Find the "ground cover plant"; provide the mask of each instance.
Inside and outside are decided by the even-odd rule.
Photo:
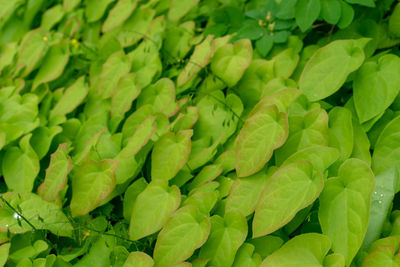
[[[211,266],[217,267],[358,266],[371,267],[400,266],[400,181],[398,173],[400,165],[400,4],[393,0],[38,0],[0,0],[0,266],[55,266],[192,267]]]

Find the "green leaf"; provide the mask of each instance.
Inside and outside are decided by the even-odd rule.
[[[282,163],[282,167],[294,162],[301,160],[307,160],[312,163],[313,167],[317,170],[322,173],[339,158],[339,151],[334,148],[326,146],[315,145],[303,149],[298,151],[293,154]]]
[[[90,159],[88,159],[74,171],[72,179],[72,197],[70,206],[72,217],[81,216],[86,214],[95,209],[101,202],[105,198],[111,193],[115,186],[116,181],[115,178],[115,172],[117,165],[116,161],[111,159],[103,160],[98,162]]]
[[[143,252],[137,251],[133,252],[131,252],[128,257],[123,266],[124,267],[152,267],[154,266],[154,262],[152,258],[150,256]]]
[[[171,0],[168,12],[168,19],[172,21],[177,21],[179,20],[184,16],[199,3],[199,0],[189,0],[185,1],[175,0]]]
[[[175,85],[170,79],[166,78],[162,78],[155,83],[146,88],[139,96],[137,100],[137,106],[138,108],[142,106],[147,104],[151,104],[154,112],[159,112],[164,114],[168,117],[173,116],[177,112],[179,107],[175,101]]]
[[[364,6],[371,7],[375,7],[375,3],[374,0],[344,0],[347,2],[351,4],[358,4]]]
[[[255,44],[257,51],[258,52],[264,57],[268,55],[273,46],[273,38],[269,35],[265,34],[264,36],[255,42]]]
[[[0,245],[0,266],[2,266],[3,267],[7,261],[8,256],[10,247],[12,245],[9,243],[4,244]]]
[[[123,51],[117,51],[110,56],[104,64],[99,78],[97,84],[96,89],[103,98],[110,98],[115,90],[118,84],[119,80],[129,72],[131,65],[128,58]]]
[[[23,192],[31,192],[33,188],[34,182],[39,172],[40,168],[39,160],[35,152],[32,148],[29,142],[31,138],[32,134],[30,134],[23,137],[19,142],[19,147],[11,147],[7,149],[2,159],[2,171],[4,178],[5,183],[10,191]]]
[[[31,139],[30,142],[33,148],[39,159],[40,160],[44,158],[47,154],[50,148],[52,142],[55,136],[59,134],[63,130],[62,127],[58,126],[53,126],[49,128],[45,127],[40,127],[35,129],[32,133],[33,134]]]
[[[395,74],[400,72],[400,58],[393,54],[387,54],[374,61],[369,61],[362,65],[356,74],[353,82],[354,102],[358,117],[361,124],[384,112],[394,101],[400,90],[400,78]]]
[[[319,108],[315,108],[306,113],[304,116],[289,116],[289,135],[287,140],[282,147],[278,148],[275,153],[275,162],[279,165],[290,156],[296,152],[305,148],[316,145],[322,145],[327,146],[329,137],[328,134],[328,116],[324,110]]]
[[[244,243],[239,249],[236,254],[234,262],[232,266],[233,267],[256,267],[260,266],[261,262],[261,258],[259,254],[255,253],[253,254],[254,250],[254,246],[253,245],[248,243]]]
[[[210,222],[208,217],[202,215],[196,207],[192,206],[186,206],[179,209],[169,220],[158,235],[153,255],[155,262],[155,267],[172,266],[175,264],[182,262],[191,256],[195,250],[203,245],[206,241],[210,232]]]
[[[342,7],[341,2],[343,1],[335,0],[321,0],[321,16],[324,20],[330,24],[337,24],[339,21],[341,17]]]
[[[132,13],[136,7],[138,1],[136,0],[119,0],[116,5],[112,8],[108,14],[108,15],[102,26],[102,30],[103,32],[107,32],[123,24],[123,23]]]
[[[41,22],[41,28],[47,31],[48,31],[52,28],[59,22],[60,22],[63,17],[64,17],[65,13],[63,6],[60,4],[58,4],[46,10],[47,11],[43,14]]]
[[[297,212],[311,204],[319,195],[323,187],[323,179],[321,173],[314,171],[311,163],[307,161],[298,161],[281,168],[275,172],[269,180],[257,204],[253,221],[253,237],[259,237],[274,232],[290,221],[295,216]]]
[[[63,7],[65,11],[66,12],[70,12],[78,6],[81,2],[81,0],[63,0]]]
[[[265,267],[269,266],[280,267],[294,266],[305,267],[322,267],[325,255],[327,254],[331,246],[331,243],[328,237],[324,235],[315,233],[309,233],[307,234],[298,235],[291,239],[286,243],[279,249],[265,259],[262,263],[260,267]]]
[[[366,163],[358,159],[347,159],[340,167],[338,171],[338,177],[330,178],[327,181],[324,189],[319,199],[320,205],[318,215],[321,227],[323,233],[330,237],[332,242],[332,250],[343,255],[347,266],[349,266],[361,245],[367,229],[369,217],[372,192],[374,190],[375,182],[374,174]]]
[[[65,115],[75,110],[77,106],[78,106],[83,102],[86,97],[88,93],[88,89],[87,85],[83,76],[75,81],[72,85],[67,88],[50,112],[50,119],[57,116],[61,115]]]
[[[177,87],[181,86],[189,81],[202,69],[207,66],[210,60],[215,48],[215,43],[213,40],[213,36],[209,35],[203,42],[196,46],[193,53],[190,58],[188,62],[182,71],[179,75],[177,79]]]
[[[170,132],[166,134],[158,140],[155,144],[152,152],[151,163],[151,174],[152,180],[160,179],[169,180],[173,178],[178,172],[186,163],[189,157],[191,149],[191,138],[193,134],[193,130],[185,130],[177,133],[177,134]]]
[[[372,168],[375,174],[379,175],[381,173],[395,166],[400,170],[400,145],[400,136],[397,134],[400,130],[400,116],[398,116],[388,123],[379,136],[376,142],[375,147],[372,158]],[[399,188],[398,184],[396,191],[398,193]]]
[[[85,15],[89,23],[94,22],[102,18],[108,6],[116,0],[87,0],[85,11]]]
[[[295,6],[295,17],[297,25],[299,26],[302,32],[303,32],[307,31],[318,17],[320,13],[321,8],[321,4],[320,0],[298,0]]]
[[[72,160],[68,154],[69,150],[67,142],[59,145],[56,151],[51,156],[50,162],[49,166],[46,171],[46,175],[44,181],[38,188],[38,194],[45,200],[51,202],[57,201],[59,204],[61,201],[59,194],[62,189],[67,185],[67,176],[71,170],[72,166]]]
[[[269,178],[267,174],[264,170],[257,173],[250,176],[236,179],[233,183],[225,205],[225,212],[235,211],[236,210],[240,212],[245,216],[247,216],[253,213],[256,207],[256,205],[266,185]]]
[[[132,183],[125,191],[123,201],[123,215],[126,221],[130,221],[133,208],[136,199],[139,194],[146,188],[148,184],[146,180],[142,177]]]
[[[235,86],[243,75],[248,66],[250,65],[252,56],[252,48],[250,40],[246,39],[243,39],[238,41],[233,44],[226,44],[218,49],[215,52],[211,61],[211,68],[212,72],[226,83],[230,87]]]
[[[394,8],[393,12],[392,13],[389,18],[388,27],[390,34],[398,38],[400,35],[400,19],[399,21],[400,15],[400,4],[398,3]]]
[[[35,90],[40,84],[49,82],[54,80],[58,78],[63,73],[64,69],[68,62],[70,57],[69,44],[66,39],[59,43],[52,46],[43,59],[43,63],[40,68],[33,81],[32,90]]]
[[[370,244],[379,238],[383,229],[384,223],[391,208],[392,202],[394,198],[399,180],[398,168],[394,167],[382,173],[381,173],[375,177],[375,188],[372,197],[370,211],[370,217],[367,230],[362,246],[365,249],[370,247]]]
[[[280,147],[286,140],[288,133],[288,129],[287,114],[278,112],[276,106],[268,106],[260,109],[247,119],[237,138],[235,145],[236,154],[235,167],[239,178],[251,175],[261,170],[271,157],[274,149]]]
[[[188,190],[192,190],[215,179],[222,173],[222,169],[219,165],[213,164],[214,165],[209,165],[203,168],[202,169],[188,186]]]
[[[179,207],[181,198],[179,188],[175,186],[169,187],[167,180],[156,180],[148,184],[145,190],[140,193],[136,199],[134,204],[130,222],[129,233],[130,239],[137,240],[154,233],[160,230],[167,221],[172,213]]]
[[[216,267],[230,266],[233,264],[236,252],[245,240],[247,235],[247,223],[245,217],[240,212],[234,211],[236,212],[230,212],[225,214],[224,219],[217,215],[211,217],[211,233],[206,243],[201,247],[199,255],[200,258],[210,258],[209,264]]]
[[[16,71],[23,69],[20,75],[23,77],[27,75],[36,68],[39,61],[44,54],[48,45],[46,41],[48,37],[43,29],[39,28],[29,32],[25,34],[22,40],[18,49],[17,58],[17,67]]]
[[[69,221],[57,204],[51,203],[41,199],[38,195],[28,192],[23,193],[13,192],[8,192],[1,195],[4,200],[0,199],[0,232],[21,233],[32,231],[32,226],[38,229],[46,229],[56,235],[68,237],[72,237],[73,228]],[[7,205],[6,206],[5,200],[13,207],[19,207],[19,215]],[[20,215],[24,216],[31,224],[30,226]]]
[[[362,267],[370,267],[389,266],[399,266],[400,264],[400,254],[395,254],[396,252],[394,248],[390,246],[379,246],[381,247],[377,247],[364,259]]]
[[[79,267],[91,266],[106,267],[110,266],[110,259],[111,250],[106,241],[103,237],[101,237],[96,241],[94,242],[90,249],[88,253],[84,255],[84,257],[75,264],[74,265],[74,266]]]
[[[359,68],[363,62],[365,57],[363,49],[370,39],[364,38],[363,39],[351,40],[340,40],[334,41],[323,47],[317,50],[307,63],[304,68],[299,81],[299,87],[301,91],[303,91],[310,101],[316,101],[327,97],[339,90],[346,80],[348,75]]]
[[[352,6],[343,1],[340,1],[341,7],[341,16],[339,20],[337,26],[341,29],[347,28],[351,23],[353,21],[354,15],[354,10]]]
[[[323,266],[326,267],[345,267],[345,261],[343,255],[336,253],[332,253],[334,254],[330,254],[325,257]]]

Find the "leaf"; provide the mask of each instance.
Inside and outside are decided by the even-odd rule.
[[[325,146],[314,145],[303,149],[298,151],[293,154],[282,163],[281,167],[285,166],[291,163],[301,160],[307,160],[311,163],[315,169],[322,173],[339,158],[339,151],[336,149],[331,147]]]
[[[295,17],[297,25],[299,26],[302,32],[303,32],[307,31],[318,17],[320,13],[321,7],[321,5],[320,0],[298,0],[295,6]]]
[[[75,8],[81,3],[81,0],[63,0],[63,7],[65,11],[66,12],[70,12]]]
[[[219,165],[213,164],[214,165],[209,165],[201,169],[201,170],[196,176],[193,180],[188,186],[188,190],[192,190],[215,179],[222,173],[222,169]]]
[[[72,160],[68,154],[69,150],[67,142],[59,145],[56,151],[51,155],[49,167],[46,170],[46,175],[44,181],[38,188],[38,194],[45,200],[49,202],[53,202],[57,200],[58,203],[62,203],[59,194],[62,189],[67,185],[68,175],[71,170],[72,166]]]
[[[305,148],[316,145],[323,145],[327,146],[329,137],[328,134],[328,116],[324,109],[317,108],[309,111],[303,116],[293,116],[289,117],[289,135],[287,140],[282,147],[278,148],[275,153],[275,162],[279,165],[290,156],[296,152]]]
[[[395,249],[391,246],[381,246],[376,248],[364,259],[362,267],[368,267],[389,266],[398,266],[400,263],[400,258],[399,254],[395,254]]]
[[[29,142],[31,138],[32,134],[30,134],[23,137],[19,142],[19,147],[11,147],[7,149],[2,159],[2,171],[4,178],[5,183],[10,191],[15,191],[20,193],[25,192],[31,192],[33,188],[35,179],[39,172],[40,168],[39,160],[35,152],[32,148]]]
[[[9,251],[11,244],[9,243],[4,244],[0,245],[0,266],[4,266],[6,264],[9,252]]]
[[[375,4],[373,0],[344,0],[347,2],[351,4],[358,4],[364,6],[371,7],[375,7]]]
[[[252,56],[252,49],[251,42],[247,39],[243,39],[238,41],[233,44],[226,44],[220,48],[216,50],[211,61],[211,68],[212,72],[226,83],[230,87],[232,87],[237,84],[237,83],[243,75],[247,67],[250,65]]]
[[[295,216],[297,212],[311,204],[319,195],[324,185],[321,173],[314,171],[311,163],[307,161],[298,161],[281,168],[275,172],[269,180],[257,204],[253,221],[253,237],[257,237],[269,234],[277,230],[290,221]]]
[[[374,61],[369,61],[363,64],[359,70],[357,71],[353,82],[354,98],[354,103],[360,123],[363,123],[385,111],[394,101],[400,90],[400,79],[394,74],[400,72],[400,59],[398,56],[391,54],[387,54]]]
[[[21,193],[15,192],[7,192],[1,195],[4,200],[0,199],[0,232],[8,232],[15,234],[28,232],[33,230],[32,226],[39,230],[40,229],[48,230],[56,235],[68,237],[72,237],[73,228],[69,221],[57,204],[51,203],[41,199],[38,195],[30,192]],[[6,206],[5,200],[13,207],[19,207],[19,213],[18,214],[7,205]],[[25,218],[29,219],[30,225],[19,215],[20,213]]]
[[[318,267],[323,266],[323,261],[325,256],[328,252],[331,246],[331,243],[328,237],[324,235],[315,233],[309,233],[307,234],[298,235],[291,239],[287,242],[279,249],[265,259],[262,263],[260,267],[274,266],[275,267],[297,266]]]
[[[154,233],[160,230],[167,221],[172,213],[179,207],[181,197],[180,194],[179,188],[175,186],[169,187],[167,180],[155,180],[148,184],[145,190],[140,193],[136,199],[134,204],[130,222],[129,233],[130,239],[137,240]]]
[[[115,173],[117,165],[116,161],[110,159],[104,160],[98,162],[90,159],[88,159],[80,165],[72,176],[72,197],[70,206],[72,215],[73,217],[85,215],[96,208],[101,202],[105,198],[111,193],[115,186],[116,181],[115,178]]]
[[[247,223],[245,217],[240,212],[234,211],[236,212],[230,212],[225,214],[224,219],[217,215],[211,217],[211,233],[206,243],[201,247],[199,255],[200,258],[210,258],[209,264],[216,267],[230,266],[233,264],[236,252],[245,240],[247,235]]]
[[[268,54],[271,50],[273,46],[273,39],[272,37],[268,35],[264,35],[264,36],[255,42],[255,44],[257,51],[258,52],[264,57],[268,55]]]
[[[158,235],[154,250],[153,257],[155,261],[155,267],[168,266],[172,266],[175,264],[182,262],[191,256],[196,249],[200,247],[205,243],[210,232],[210,220],[205,216],[201,215],[197,208],[193,206],[186,206],[179,209],[169,220]]]
[[[158,140],[155,144],[152,152],[151,163],[151,174],[152,180],[162,179],[167,180],[172,179],[185,164],[189,157],[191,149],[191,138],[193,134],[193,130],[184,130],[175,134],[171,132],[166,134]]]
[[[104,32],[108,32],[113,29],[123,24],[124,21],[131,15],[137,4],[137,0],[119,0],[115,6],[111,9],[107,17],[102,26],[102,31]]]
[[[400,146],[398,145],[400,141],[400,136],[397,134],[400,130],[400,116],[397,116],[387,124],[380,134],[376,142],[372,157],[372,168],[375,174],[379,175],[381,173],[395,166],[398,168],[400,167]],[[398,184],[396,191],[398,193],[399,188]]]
[[[88,0],[86,4],[85,13],[86,18],[89,23],[94,22],[102,18],[108,6],[116,0]]]
[[[43,63],[40,68],[33,81],[32,90],[35,90],[40,84],[49,82],[54,80],[60,76],[63,72],[65,67],[69,60],[70,54],[68,41],[64,40],[57,44],[52,46],[43,59]]]
[[[384,224],[388,214],[390,211],[393,199],[396,192],[397,186],[399,182],[399,176],[397,168],[394,167],[382,173],[381,173],[375,177],[375,187],[374,191],[372,195],[370,211],[370,216],[367,230],[362,246],[364,248],[369,248],[371,243],[379,238],[383,229]]]
[[[125,191],[123,201],[123,215],[126,221],[130,221],[133,208],[136,199],[139,194],[146,188],[148,184],[146,180],[142,177],[133,182]]]
[[[199,3],[199,0],[190,0],[184,1],[174,0],[170,0],[170,6],[168,12],[168,19],[172,21],[177,21],[181,19],[184,16]]]
[[[245,216],[251,215],[254,211],[256,207],[258,201],[266,185],[269,178],[267,174],[264,170],[257,173],[250,176],[236,179],[233,183],[226,202],[225,207],[225,212],[235,211],[236,210],[240,212]]]
[[[299,81],[299,87],[301,91],[303,91],[310,101],[316,101],[327,97],[339,90],[346,80],[348,75],[359,68],[363,62],[365,57],[363,49],[370,39],[364,38],[363,39],[351,40],[340,40],[334,41],[323,47],[317,50],[307,63],[304,68]]]
[[[326,256],[324,260],[324,266],[327,267],[345,267],[345,261],[343,255],[337,253],[333,253]]]
[[[253,245],[248,243],[244,243],[239,249],[236,254],[234,263],[233,263],[232,267],[256,267],[260,266],[261,262],[261,258],[259,254],[255,253],[253,254],[254,250],[254,246]]]
[[[72,85],[67,88],[50,112],[50,119],[57,116],[61,115],[65,115],[71,112],[76,109],[76,107],[82,103],[86,97],[88,93],[88,88],[86,83],[85,85],[85,80],[83,76],[75,81]]]
[[[354,10],[352,6],[343,1],[340,1],[341,7],[341,16],[337,24],[340,29],[343,29],[349,26],[353,20],[354,16]]]
[[[215,43],[213,40],[213,36],[209,35],[203,42],[196,46],[193,53],[190,58],[188,62],[182,71],[179,75],[177,79],[177,86],[181,86],[189,81],[202,69],[207,66],[210,60],[215,48]]]
[[[79,263],[74,264],[74,266],[79,267],[91,266],[106,267],[110,266],[110,259],[111,250],[106,241],[103,237],[101,237],[96,241],[94,242],[89,251],[82,259],[77,262]]]
[[[339,21],[341,17],[342,9],[341,1],[337,0],[322,0],[321,3],[321,16],[324,20],[330,24],[337,24]]]
[[[37,64],[44,54],[48,45],[45,41],[47,37],[45,32],[40,28],[38,28],[29,32],[25,34],[22,40],[18,49],[17,58],[17,71],[23,69],[20,75],[23,77],[27,75],[34,70]]]
[[[62,5],[60,4],[58,4],[46,10],[47,11],[43,14],[41,22],[41,28],[47,31],[48,31],[61,21],[65,14],[65,12]]]
[[[349,266],[361,245],[367,229],[368,224],[372,191],[374,190],[375,182],[374,174],[366,163],[358,159],[347,159],[340,167],[338,171],[338,177],[330,178],[327,181],[324,189],[319,199],[320,204],[318,215],[321,227],[323,233],[330,237],[332,242],[332,250],[343,255],[347,266]]]
[[[261,170],[271,157],[274,150],[282,145],[286,139],[288,134],[288,130],[287,115],[283,113],[279,113],[276,106],[268,106],[260,109],[245,121],[245,123],[238,136],[235,146],[236,153],[235,166],[239,178],[251,175]]]
[[[97,84],[96,88],[99,92],[100,95],[104,98],[110,98],[112,95],[117,85],[119,80],[129,72],[131,66],[127,56],[125,55],[123,51],[117,51],[110,56],[104,64],[99,78]]]
[[[137,251],[133,252],[131,252],[128,257],[123,266],[124,267],[152,267],[154,266],[154,262],[152,258],[150,256],[143,252]]]
[[[162,78],[155,83],[146,88],[139,96],[137,100],[137,108],[147,104],[151,104],[154,112],[159,112],[164,114],[168,117],[173,116],[178,110],[178,106],[175,101],[175,88],[174,84],[170,79],[166,78]]]

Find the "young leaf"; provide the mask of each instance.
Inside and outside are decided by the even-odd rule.
[[[211,233],[206,243],[201,247],[199,255],[200,258],[210,258],[209,264],[216,267],[230,266],[233,264],[236,252],[245,240],[247,235],[247,223],[245,217],[238,211],[226,213],[223,219],[217,215],[211,217]]]
[[[240,79],[251,62],[252,54],[252,48],[250,40],[246,39],[242,39],[232,44],[226,44],[220,48],[216,50],[211,61],[211,69],[213,73],[224,81],[229,87],[234,87]]]
[[[107,32],[121,25],[131,14],[136,7],[137,3],[137,0],[119,0],[115,6],[111,9],[106,19],[103,24],[102,29],[103,32]]]
[[[28,192],[23,193],[13,192],[8,192],[1,195],[5,201],[0,200],[0,232],[9,232],[14,234],[23,233],[34,230],[33,227],[39,230],[44,229],[51,231],[53,234],[68,237],[72,237],[73,228],[69,221],[57,204],[48,202],[42,199],[36,194]],[[7,205],[5,202],[6,200],[12,207],[19,207],[20,214],[18,214]],[[20,215],[21,213],[30,223],[29,225]]]
[[[295,216],[297,212],[311,204],[319,195],[323,187],[323,179],[321,173],[314,171],[311,163],[307,161],[298,161],[276,171],[269,180],[257,204],[253,221],[253,237],[259,237],[274,232],[287,223]]]
[[[89,23],[94,22],[100,19],[104,14],[107,8],[111,3],[115,1],[116,0],[88,0],[86,4],[85,13],[87,20]]]
[[[240,212],[245,216],[247,216],[253,213],[256,207],[256,205],[267,183],[269,177],[264,170],[257,173],[250,176],[236,179],[233,183],[226,202],[225,207],[225,212],[235,211],[236,210]]]
[[[145,190],[139,194],[135,201],[131,217],[129,231],[129,235],[132,240],[137,240],[154,233],[160,230],[167,221],[172,213],[179,207],[181,195],[180,194],[179,188],[175,186],[169,187],[167,180],[156,180],[148,184]]]
[[[393,54],[387,54],[374,61],[369,61],[362,65],[360,69],[356,73],[353,83],[354,97],[354,103],[360,123],[363,123],[384,112],[392,103],[394,101],[400,90],[400,78],[395,73],[400,73],[400,58]]]
[[[267,267],[272,266],[276,267],[299,266],[323,266],[324,257],[328,252],[331,246],[331,242],[327,236],[321,234],[313,233],[309,233],[296,236],[283,245],[282,247],[266,258],[265,258],[260,267]]]
[[[20,192],[31,192],[33,188],[35,179],[39,172],[40,168],[39,160],[35,152],[32,148],[29,142],[31,138],[31,133],[22,138],[19,142],[19,147],[9,147],[6,151],[2,159],[2,171],[4,178],[6,184],[9,190]]]
[[[61,203],[59,192],[66,186],[67,182],[67,176],[71,170],[72,166],[72,160],[68,154],[69,150],[67,142],[59,145],[55,153],[52,153],[49,166],[46,171],[46,175],[44,181],[38,188],[38,194],[45,200],[51,202],[58,201],[56,202]]]
[[[182,262],[191,256],[196,249],[200,247],[205,243],[210,232],[210,223],[209,218],[201,214],[197,208],[193,206],[186,206],[179,209],[169,220],[158,235],[153,255],[155,262],[155,267],[172,266],[175,264]]]
[[[168,19],[172,21],[177,21],[181,19],[184,16],[193,8],[199,3],[199,0],[189,0],[185,1],[175,0],[171,0],[170,2],[170,6],[168,12]]]
[[[315,101],[320,100],[329,96],[336,92],[343,85],[346,80],[348,75],[359,68],[363,62],[365,57],[363,49],[370,39],[364,38],[363,39],[351,40],[340,40],[334,41],[323,47],[317,50],[307,63],[304,68],[299,81],[299,87],[301,91],[303,91],[310,101]]]
[[[370,267],[389,266],[396,266],[400,265],[400,254],[396,254],[395,249],[391,246],[379,246],[381,247],[376,247],[364,260],[362,266],[365,267]]]
[[[236,254],[234,262],[232,266],[233,267],[256,267],[260,266],[261,262],[261,258],[259,254],[255,253],[253,255],[254,249],[255,249],[253,245],[249,243],[244,243],[239,249]]]
[[[330,24],[337,24],[339,21],[341,17],[341,13],[342,9],[341,2],[343,1],[335,0],[321,0],[321,16],[324,20]]]
[[[115,186],[116,181],[115,176],[115,171],[117,167],[117,162],[114,160],[103,160],[98,162],[88,159],[74,172],[72,179],[72,197],[70,206],[72,217],[81,216],[86,214],[95,209],[101,202],[105,198],[111,193]]]
[[[121,267],[152,267],[154,266],[154,262],[152,258],[150,256],[143,252],[137,251],[130,253],[123,266]]]
[[[193,130],[186,130],[178,132],[177,134],[170,132],[166,134],[158,140],[155,144],[152,152],[151,163],[151,174],[152,180],[160,179],[169,180],[173,178],[178,172],[186,163],[189,157],[191,149],[191,138],[193,134]]]
[[[338,171],[338,177],[330,178],[327,181],[324,189],[319,199],[320,205],[318,215],[321,227],[323,233],[330,237],[332,242],[332,250],[343,255],[347,266],[349,266],[361,245],[367,229],[368,224],[372,191],[374,190],[375,182],[374,174],[366,163],[358,159],[347,159],[340,167]]]
[[[288,128],[287,115],[284,113],[279,113],[276,106],[267,106],[260,109],[250,117],[246,121],[238,136],[235,146],[236,153],[235,166],[239,178],[251,175],[261,170],[271,157],[274,150],[282,145],[286,139],[288,134]]]

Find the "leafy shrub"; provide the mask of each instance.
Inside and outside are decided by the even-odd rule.
[[[201,0],[49,0],[0,1],[0,266],[218,266],[222,267],[263,266],[398,266],[400,233],[399,193],[400,141],[400,62],[398,46],[400,42],[399,4],[393,0]]]

